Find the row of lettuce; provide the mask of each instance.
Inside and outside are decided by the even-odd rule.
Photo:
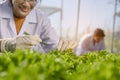
[[[13,53],[7,52],[9,53],[4,53],[0,55],[0,80],[119,80],[120,78],[120,55],[107,52],[108,51],[95,52],[89,53],[85,55],[79,56],[75,56],[73,52],[70,50],[68,50],[63,52],[57,51],[59,50],[52,51],[47,54],[40,54],[36,52],[33,52],[29,50],[25,51],[21,50],[17,50],[17,51]]]

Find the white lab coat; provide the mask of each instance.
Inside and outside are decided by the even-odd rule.
[[[96,51],[105,50],[106,49],[104,39],[103,39],[99,42],[94,45],[93,38],[93,34],[88,34],[84,36],[81,40],[78,47],[77,46],[76,53],[77,55],[81,55],[86,53],[89,52]]]
[[[39,44],[38,45],[33,47],[33,49],[38,51],[39,52],[49,52],[51,50],[57,49],[56,48],[59,41],[59,39],[56,33],[54,28],[52,27],[51,26],[49,19],[38,9],[35,7],[29,14],[26,18],[18,35],[17,35],[16,28],[13,15],[12,8],[10,3],[9,0],[7,0],[5,3],[1,4],[0,5],[0,39],[11,38],[22,35],[24,35],[24,32],[26,32],[32,35],[37,35],[35,34],[39,35],[40,38],[46,43],[47,43],[47,45]]]

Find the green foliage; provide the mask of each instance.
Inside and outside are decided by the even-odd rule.
[[[13,53],[7,52],[9,53],[4,53],[0,55],[0,80],[119,80],[120,78],[120,55],[118,54],[113,54],[106,51],[96,52],[89,53],[81,56],[75,56],[73,52],[70,50],[68,50],[63,52],[57,51],[59,50],[52,51],[47,54],[40,54],[36,52],[33,52],[29,50],[24,51],[22,50],[17,50],[17,51]]]

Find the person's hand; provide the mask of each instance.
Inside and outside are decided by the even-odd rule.
[[[4,39],[1,41],[1,52],[12,51],[16,50],[17,49],[27,49],[31,48],[31,47],[36,45],[41,42],[43,41],[36,35],[34,36],[30,35],[26,35],[24,36],[17,36],[16,38]]]
[[[24,36],[19,36],[15,38],[16,42],[16,49],[23,49],[21,48],[26,49],[30,48],[35,45],[36,45],[41,42],[43,41],[36,35],[34,36],[30,35],[26,35]]]
[[[68,49],[72,49],[74,51],[77,46],[77,41],[71,39],[61,38],[58,44],[57,48],[58,50],[63,51]]]

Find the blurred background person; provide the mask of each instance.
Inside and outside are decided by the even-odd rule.
[[[105,34],[103,30],[99,28],[98,28],[93,32],[95,33],[91,33],[86,35],[81,39],[79,44],[76,50],[76,54],[79,55],[81,55],[89,52],[96,51],[105,50],[106,49],[104,40]]]

